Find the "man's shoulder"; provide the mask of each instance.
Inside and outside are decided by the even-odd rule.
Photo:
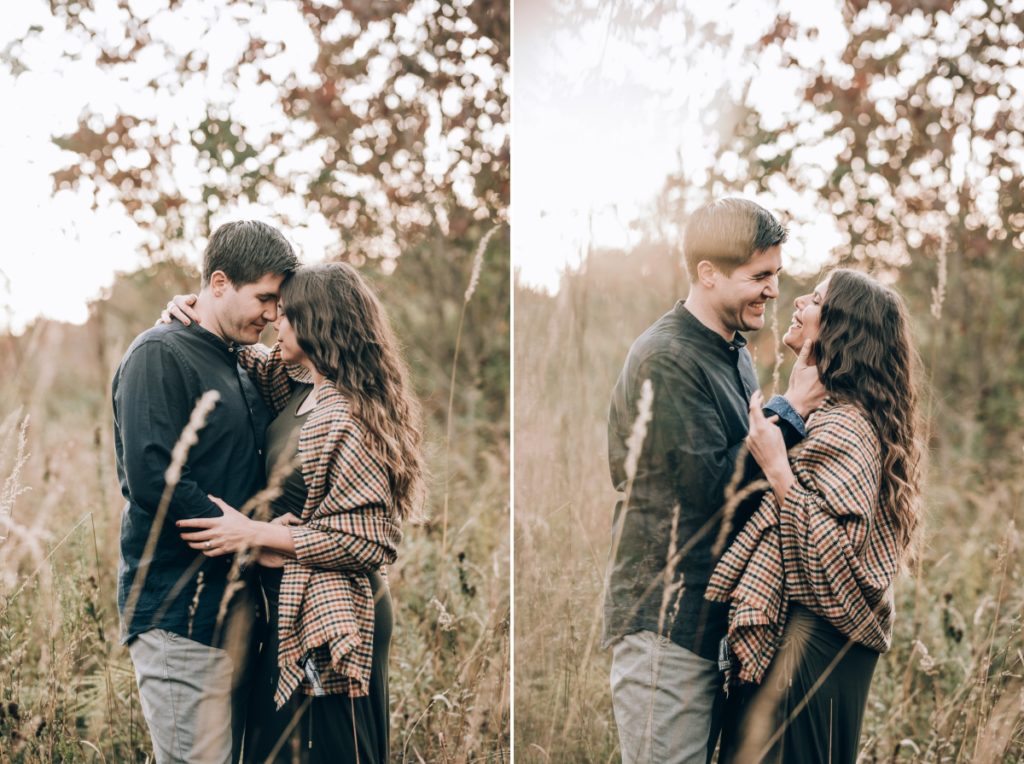
[[[180,344],[183,334],[181,325],[176,322],[169,324],[161,324],[151,327],[136,336],[125,352],[122,361],[126,360],[141,348],[145,348],[149,351],[159,352],[160,350],[174,348]]]
[[[630,349],[630,355],[634,363],[647,363],[661,361],[689,370],[696,370],[701,364],[701,350],[682,329],[678,318],[673,311],[669,311],[648,327],[634,342]]]

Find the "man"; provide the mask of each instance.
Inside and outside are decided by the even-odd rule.
[[[196,308],[203,325],[174,323],[149,328],[135,339],[124,356],[112,382],[117,472],[126,504],[122,514],[118,592],[123,642],[127,644],[135,667],[143,713],[150,729],[157,762],[226,763],[239,756],[245,695],[239,689],[246,651],[233,648],[249,644],[246,599],[229,592],[230,558],[207,558],[191,550],[175,529],[175,520],[222,515],[210,495],[240,507],[265,484],[262,447],[270,415],[253,384],[236,364],[235,346],[256,343],[264,327],[276,317],[281,282],[299,264],[291,246],[279,231],[258,221],[228,223],[215,231],[204,254],[201,290]],[[200,397],[212,390],[219,396],[181,466],[176,486],[167,475],[174,449]],[[174,488],[168,499],[163,496],[168,479]]]
[[[706,762],[714,746],[712,711],[722,681],[717,664],[719,643],[726,633],[727,607],[705,602],[702,596],[717,557],[712,553],[725,516],[730,539],[757,505],[751,501],[728,504],[727,489],[742,488],[757,468],[750,459],[736,467],[747,431],[749,399],[759,385],[741,332],[762,329],[767,303],[777,297],[785,228],[767,211],[749,200],[725,199],[707,204],[693,214],[684,236],[684,252],[691,285],[689,296],[647,329],[632,345],[613,393],[609,416],[609,459],[614,486],[626,494],[615,507],[611,566],[605,605],[605,643],[614,645],[611,679],[613,705],[624,762]],[[815,368],[806,366],[806,352],[792,374],[786,395],[773,398],[766,407],[778,416],[789,446],[805,435],[803,419],[823,401],[824,393]],[[641,446],[631,434],[641,410],[646,380],[650,381],[649,421]]]

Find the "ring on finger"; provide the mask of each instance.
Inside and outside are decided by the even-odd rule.
[[[210,541],[208,540],[205,544],[205,548],[207,549],[211,549],[212,547],[212,541]]]

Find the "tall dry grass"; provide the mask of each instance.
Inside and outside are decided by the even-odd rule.
[[[167,295],[190,290],[196,275],[173,262],[121,277],[110,300],[96,303],[90,323],[77,328],[40,320],[21,337],[0,336],[0,347],[13,373],[0,376],[0,514],[0,558],[0,763],[152,761],[152,753],[127,650],[119,644],[115,593],[122,501],[114,472],[109,387],[113,370],[134,334],[150,325]],[[432,477],[428,524],[406,528],[397,563],[388,571],[396,619],[390,666],[392,757],[395,762],[445,762],[506,761],[509,747],[509,676],[508,429],[477,412],[491,398],[507,408],[507,388],[460,372],[451,409],[436,404],[448,398],[456,323],[446,310],[441,333],[434,328],[426,342],[408,312],[424,317],[444,301],[424,289],[414,294],[403,290],[395,330],[409,350],[414,382],[427,407],[427,456]],[[487,286],[474,308],[486,312],[495,294],[507,296],[507,277],[490,271],[503,265],[493,250],[473,271],[469,261],[455,293],[461,302],[473,273]],[[494,332],[493,324],[476,319],[467,329],[474,350],[481,332]],[[441,510],[446,491],[449,504],[446,548],[442,550]],[[446,417],[451,417],[451,447],[445,460]]]
[[[631,341],[681,296],[673,291],[673,265],[657,251],[630,255],[591,253],[582,271],[563,279],[562,288],[554,298],[516,287],[515,366],[515,438],[516,754],[522,762],[613,762],[620,758],[609,690],[610,653],[600,649],[601,607],[614,501],[607,463],[606,413],[611,391]],[[925,496],[927,534],[919,570],[898,580],[894,647],[878,661],[861,739],[860,762],[1018,762],[1024,760],[1024,570],[1020,564],[1024,450],[1005,454],[1001,469],[965,458],[955,446],[944,445],[933,428],[933,454]],[[778,333],[766,330],[750,344],[764,389],[773,385]],[[939,390],[926,408],[935,419],[954,413]],[[788,280],[776,308],[784,316],[801,285]],[[927,346],[924,355],[933,366],[944,359]]]

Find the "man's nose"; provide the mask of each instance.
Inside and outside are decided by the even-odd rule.
[[[773,275],[768,279],[764,293],[765,296],[769,299],[776,299],[779,295],[779,279],[778,275]]]
[[[263,316],[267,322],[276,322],[278,315],[277,303],[276,301],[267,305],[264,310]]]

